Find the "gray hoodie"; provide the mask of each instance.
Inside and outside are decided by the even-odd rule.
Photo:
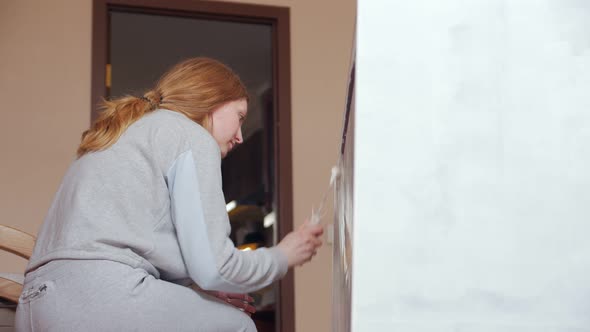
[[[158,110],[144,116],[129,127],[114,145],[102,151],[89,153],[74,161],[66,173],[39,233],[35,249],[26,271],[31,271],[50,261],[63,259],[110,260],[144,269],[158,278],[183,284],[190,278],[203,289],[246,293],[265,287],[285,274],[288,268],[286,256],[275,247],[243,252],[236,249],[229,238],[230,226],[221,185],[221,157],[219,147],[209,132],[180,113],[164,110]]]

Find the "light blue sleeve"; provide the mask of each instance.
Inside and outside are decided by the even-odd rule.
[[[288,266],[286,256],[277,248],[263,248],[252,251],[243,252],[236,249],[229,237],[231,231],[221,184],[221,160],[217,147],[198,146],[187,151],[178,156],[166,174],[170,193],[172,216],[184,261],[190,277],[201,289],[243,293],[251,292],[265,287],[283,276],[287,272]]]

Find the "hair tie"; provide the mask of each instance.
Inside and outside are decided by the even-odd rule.
[[[144,96],[142,96],[138,98],[149,103],[151,108],[154,109],[156,109],[158,105],[156,104],[150,99]]]

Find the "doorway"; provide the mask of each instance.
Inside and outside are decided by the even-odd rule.
[[[237,247],[243,250],[250,250],[262,246],[272,246],[292,229],[292,210],[290,104],[289,8],[204,1],[126,0],[95,0],[93,4],[92,119],[96,117],[96,106],[102,97],[116,97],[128,94],[139,95],[154,85],[159,76],[174,64],[183,59],[198,56],[207,56],[221,61],[233,69],[242,79],[250,94],[249,115],[243,127],[244,143],[224,159],[222,164],[223,186],[232,228],[231,237]],[[252,316],[260,331],[294,331],[294,311],[293,276],[290,271],[287,276],[277,284],[253,294],[258,312]]]

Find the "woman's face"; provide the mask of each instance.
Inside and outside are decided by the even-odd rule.
[[[243,140],[241,126],[247,115],[247,103],[246,98],[226,103],[214,110],[211,115],[211,134],[217,142],[220,148],[222,159],[238,144],[242,144]]]

